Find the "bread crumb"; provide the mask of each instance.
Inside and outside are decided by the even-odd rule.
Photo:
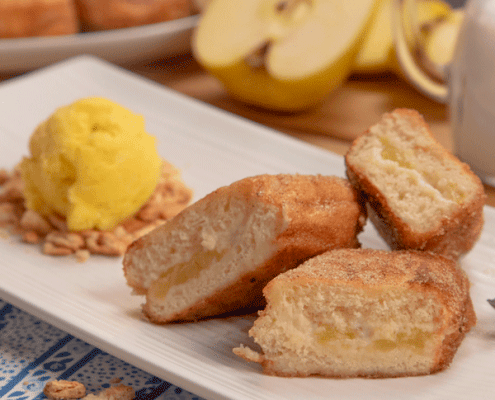
[[[262,363],[263,359],[263,357],[260,353],[253,350],[252,349],[241,344],[239,347],[233,349],[233,353],[247,361],[250,362]]]
[[[82,263],[83,262],[87,261],[90,257],[90,253],[89,250],[85,249],[80,249],[75,252],[75,256],[77,261]]]

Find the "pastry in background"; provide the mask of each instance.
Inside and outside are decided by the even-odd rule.
[[[203,13],[206,9],[211,0],[192,0],[192,3],[193,13],[197,13],[199,14]]]
[[[359,247],[357,236],[365,222],[364,209],[356,192],[346,179],[326,176],[296,175],[261,175],[244,179],[216,190],[187,208],[165,224],[134,242],[128,249],[123,260],[125,278],[136,294],[147,295],[143,310],[151,321],[161,323],[183,320],[191,321],[250,307],[263,307],[262,290],[266,283],[278,274],[296,266],[310,257],[334,248]]]
[[[356,189],[363,193],[367,202],[370,219],[392,249],[413,249],[431,251],[450,257],[457,258],[469,251],[478,239],[483,225],[483,207],[485,203],[485,195],[483,186],[480,180],[468,167],[449,152],[435,139],[425,121],[419,113],[413,110],[400,109],[384,115],[379,122],[354,141],[345,157],[348,178]]]
[[[466,334],[477,321],[470,296],[468,278],[453,260],[431,253],[415,251],[391,251],[364,249],[345,249],[330,251],[309,260],[297,268],[277,276],[263,290],[267,305],[248,333],[261,348],[260,353],[242,345],[233,351],[244,359],[262,364],[265,374],[283,376],[302,376],[317,375],[342,378],[357,377],[380,378],[431,374],[447,368]]]
[[[65,35],[77,33],[79,28],[75,7],[72,0],[4,0],[0,2],[0,38],[16,38],[25,37]]]
[[[167,21],[186,17],[192,15],[192,4],[190,0],[99,0],[75,0],[75,1],[83,31],[94,31],[124,28]]]

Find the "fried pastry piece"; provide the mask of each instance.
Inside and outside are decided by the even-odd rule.
[[[0,2],[0,38],[15,38],[39,36],[53,36],[73,34],[77,33],[79,29],[76,11],[74,4],[71,0],[5,0]]]
[[[261,347],[262,351],[258,352],[244,346],[234,349],[234,353],[248,360],[260,363],[265,374],[283,376],[303,376],[316,375],[345,378],[352,377],[381,378],[430,374],[445,369],[452,360],[465,335],[475,323],[476,319],[469,292],[469,280],[452,259],[430,253],[415,251],[391,251],[364,249],[343,249],[330,251],[309,260],[300,266],[274,278],[263,290],[268,304],[248,332]]]
[[[414,110],[398,109],[391,113],[385,114],[379,122],[354,141],[345,158],[348,177],[355,188],[364,194],[367,201],[369,217],[381,235],[392,249],[413,249],[431,251],[453,258],[458,258],[470,250],[478,239],[483,225],[483,208],[485,201],[484,188],[479,178],[472,172],[468,166],[460,161],[437,142],[421,115]]]
[[[186,17],[192,15],[192,7],[191,0],[149,0],[145,1],[125,0],[113,1],[115,0],[75,0],[82,26],[85,31],[116,29],[131,27],[173,20]]]
[[[136,293],[147,295],[143,310],[152,322],[162,323],[180,320],[195,320],[249,307],[263,307],[262,287],[278,274],[296,266],[310,257],[333,248],[359,247],[357,236],[365,222],[364,209],[355,191],[347,180],[335,177],[292,175],[262,175],[241,180],[229,186],[220,188],[190,206],[168,222],[135,242],[129,247],[123,261],[126,280]]]

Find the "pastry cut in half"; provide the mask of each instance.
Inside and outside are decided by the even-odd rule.
[[[143,310],[152,322],[192,321],[250,307],[262,307],[264,303],[262,290],[266,283],[280,273],[296,266],[310,257],[334,248],[359,247],[357,236],[366,221],[364,210],[356,192],[346,179],[327,176],[299,175],[262,175],[243,179],[218,189],[194,203],[168,222],[134,242],[128,249],[123,260],[125,277],[135,293],[147,296]]]
[[[477,241],[483,226],[483,207],[485,203],[485,195],[483,186],[480,180],[470,169],[447,150],[435,139],[423,118],[416,110],[400,109],[383,115],[379,122],[362,135],[355,139],[345,157],[347,176],[356,189],[363,194],[367,202],[369,217],[380,234],[392,249],[413,249],[431,251],[456,259],[469,251]]]
[[[379,378],[424,375],[443,370],[450,364],[465,335],[476,322],[476,318],[469,293],[469,282],[465,274],[452,259],[431,253],[416,251],[393,251],[362,249],[342,249],[330,251],[310,259],[297,268],[281,274],[268,283],[263,292],[268,303],[248,333],[261,348],[259,352],[243,345],[234,349],[234,353],[249,361],[260,363],[265,374],[290,377],[315,375],[344,378],[355,377]]]

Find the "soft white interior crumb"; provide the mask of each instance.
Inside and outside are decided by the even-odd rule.
[[[404,373],[428,372],[434,360],[433,351],[442,339],[438,332],[441,326],[441,307],[435,299],[424,294],[390,288],[382,290],[368,291],[347,286],[286,284],[272,288],[269,299],[271,307],[256,323],[250,332],[263,350],[265,359],[273,361],[278,369],[287,373],[314,374],[331,372],[336,375],[366,375],[378,373],[394,375]]]

